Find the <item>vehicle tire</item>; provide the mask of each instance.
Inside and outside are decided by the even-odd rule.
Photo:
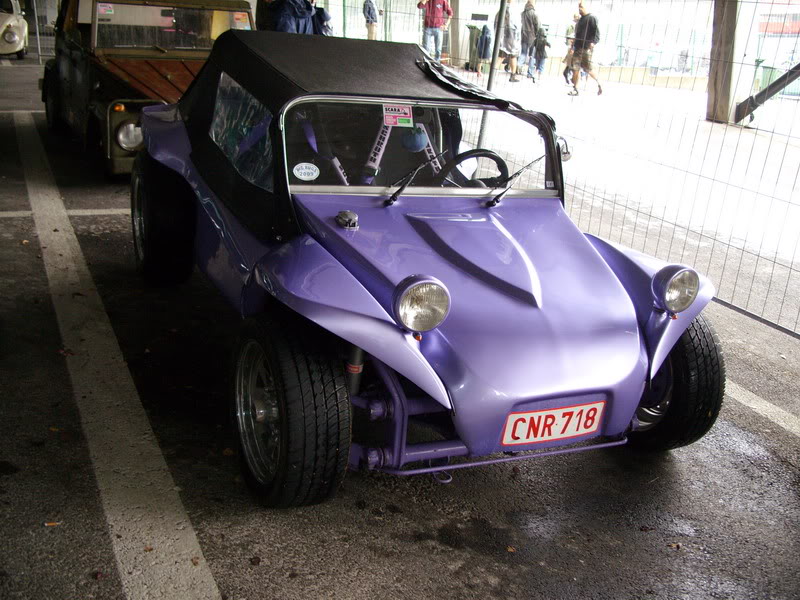
[[[173,285],[185,282],[192,274],[194,263],[195,203],[191,190],[179,175],[152,159],[146,151],[141,151],[136,157],[131,177],[131,216],[135,258],[138,269],[147,282],[159,285]]]
[[[629,434],[629,445],[649,451],[664,451],[691,444],[704,436],[714,424],[721,408],[725,389],[725,367],[718,337],[708,320],[698,315],[680,338],[662,367],[653,379],[653,386],[662,388],[663,392],[659,397],[642,404],[637,410],[637,417],[645,429]]]
[[[351,440],[351,411],[343,360],[336,355],[331,338],[294,315],[282,320],[252,319],[245,321],[235,347],[233,373],[233,417],[239,438],[239,451],[245,480],[262,503],[268,507],[285,508],[315,504],[334,497],[347,470]]]
[[[60,132],[63,128],[63,122],[60,113],[61,106],[59,93],[57,84],[53,82],[53,76],[50,71],[46,71],[44,79],[44,96],[46,120],[48,129],[53,132]]]
[[[16,53],[17,59],[22,61],[25,57],[27,53],[27,48],[23,48],[23,49],[17,52]]]

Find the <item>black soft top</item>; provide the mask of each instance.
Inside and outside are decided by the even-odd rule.
[[[477,87],[457,79],[451,83],[440,73],[441,69],[415,44],[373,41],[325,36],[291,34],[282,32],[229,30],[217,38],[209,59],[252,93],[275,113],[291,99],[306,95],[327,94],[465,102],[509,106]]]

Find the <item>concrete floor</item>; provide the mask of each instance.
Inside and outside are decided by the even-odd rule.
[[[715,428],[700,442],[660,457],[638,455],[624,448],[461,471],[448,486],[426,477],[396,478],[380,474],[350,473],[340,495],[328,504],[288,512],[260,509],[241,480],[226,408],[228,352],[239,321],[199,274],[178,289],[164,290],[145,287],[134,272],[129,217],[118,213],[129,205],[127,179],[108,180],[67,140],[46,133],[40,112],[34,117],[50,168],[94,283],[180,499],[222,599],[291,598],[420,598],[797,599],[800,546],[800,443],[797,426],[800,409],[800,341],[720,305],[708,307],[725,349],[730,393]],[[14,114],[2,111],[41,109],[36,97],[36,69],[13,65],[0,68],[0,509],[0,597],[48,599],[159,597],[147,593],[147,563],[136,567],[115,555],[119,533],[112,531],[82,422],[70,358],[81,349],[64,347],[42,258],[44,251],[33,222]],[[768,409],[758,413],[743,403],[756,396]],[[123,582],[140,577],[142,588],[125,587]]]

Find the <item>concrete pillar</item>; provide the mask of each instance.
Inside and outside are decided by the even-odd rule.
[[[449,30],[450,42],[450,65],[453,67],[462,66],[467,59],[463,56],[464,52],[461,45],[461,41],[466,32],[466,15],[461,13],[461,4],[460,0],[450,0],[450,4],[453,14]]]
[[[755,52],[757,45],[759,11],[757,3],[743,0],[714,0],[714,11],[706,119],[715,122],[732,122],[736,105],[750,95],[756,71]]]

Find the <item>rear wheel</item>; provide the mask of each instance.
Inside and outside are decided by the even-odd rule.
[[[238,432],[240,456],[247,483],[266,506],[286,508],[314,504],[330,499],[340,486],[347,469],[351,439],[351,413],[343,363],[324,334],[295,317],[280,321],[248,320],[243,324],[234,355],[233,413]]]
[[[27,49],[26,47],[16,53],[17,59],[22,61],[25,57],[27,53]]]
[[[160,164],[143,151],[137,155],[131,177],[131,215],[135,258],[138,269],[146,280],[154,284],[167,285],[182,283],[190,277],[193,269],[194,254],[195,207],[191,192],[177,174]]]
[[[702,316],[698,316],[680,338],[662,367],[653,379],[650,393],[644,398],[637,411],[640,428],[629,435],[629,445],[646,450],[661,451],[688,445],[702,438],[710,429],[716,420],[722,405],[725,385],[725,367],[718,337],[709,322]]]

